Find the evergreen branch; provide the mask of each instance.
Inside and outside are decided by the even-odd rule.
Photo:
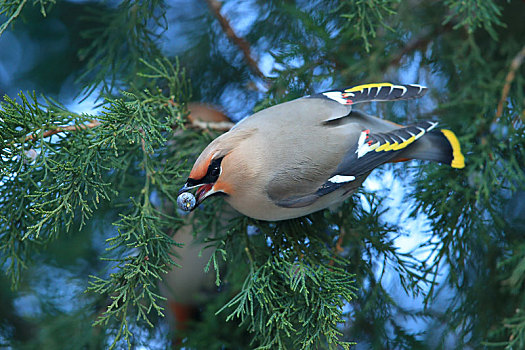
[[[185,113],[183,99],[187,93],[187,83],[182,73],[168,69],[168,61],[157,61],[167,73],[161,77],[167,82],[169,97],[164,96],[159,88],[154,95],[148,89],[137,95],[124,93],[126,99],[108,100],[101,115],[96,117],[72,113],[55,103],[41,104],[33,94],[32,101],[20,93],[20,103],[5,97],[0,109],[0,118],[3,122],[0,126],[2,160],[1,169],[3,176],[0,197],[0,240],[1,260],[15,284],[19,281],[21,271],[30,261],[32,247],[46,244],[75,225],[81,228],[93,214],[101,200],[108,201],[117,194],[119,181],[111,180],[120,177],[133,168],[137,146],[143,156],[142,165],[146,172],[146,187],[143,194],[144,210],[135,214],[142,220],[141,229],[153,233],[140,241],[140,235],[133,236],[144,253],[143,259],[150,262],[145,268],[122,274],[123,277],[134,278],[134,287],[142,288],[137,297],[149,299],[149,306],[146,310],[142,304],[131,304],[137,311],[138,319],[147,321],[146,315],[152,310],[162,313],[157,301],[159,297],[153,290],[154,283],[172,262],[168,254],[174,241],[162,234],[164,226],[176,227],[177,220],[165,217],[154,219],[158,214],[149,204],[150,186],[153,181],[162,186],[158,192],[175,192],[176,183],[172,180],[179,177],[182,161],[164,164],[157,159],[159,150],[163,149],[173,127],[182,124]],[[97,290],[116,293],[119,289],[111,279],[105,288]],[[123,217],[125,224],[129,226],[136,222],[133,216]],[[28,148],[36,154],[32,160],[25,155]],[[175,98],[182,102],[175,105],[166,102]],[[75,130],[67,135],[61,132]],[[137,273],[144,277],[132,277]],[[133,242],[119,241],[124,244]]]
[[[512,60],[510,66],[509,70],[505,78],[505,82],[502,90],[500,99],[497,107],[497,111],[493,120],[493,123],[497,123],[502,116],[503,112],[504,105],[508,97],[512,82],[514,81],[516,73],[525,58],[525,45]]]
[[[19,16],[26,4],[28,0],[5,0],[0,2],[0,15],[4,15],[4,14],[8,17],[6,21],[0,25],[0,37],[3,33],[12,22]],[[33,4],[40,3],[40,11],[43,16],[46,17],[46,6],[49,4],[54,4],[57,0],[36,0]]]
[[[117,8],[106,7],[102,9],[93,9],[91,14],[80,19],[90,24],[90,29],[80,33],[83,38],[90,42],[89,46],[82,48],[79,52],[80,59],[85,62],[84,71],[77,80],[84,83],[83,94],[87,97],[99,88],[101,89],[99,96],[114,94],[114,89],[122,88],[120,81],[128,81],[135,77],[140,70],[140,60],[152,61],[161,56],[156,42],[161,34],[151,28],[165,28],[164,20],[164,2],[160,0],[150,1],[136,1],[126,0],[119,3]]]
[[[182,220],[163,213],[155,208],[150,199],[154,190],[164,194],[173,200],[172,193],[176,193],[177,183],[183,163],[181,154],[175,154],[170,162],[160,156],[164,149],[168,138],[172,138],[174,126],[182,126],[185,104],[181,98],[187,96],[187,83],[178,66],[174,68],[165,60],[158,60],[153,64],[143,62],[149,71],[142,75],[164,80],[169,88],[168,97],[162,95],[161,90],[157,88],[155,94],[146,89],[140,94],[123,93],[129,100],[112,100],[104,113],[98,118],[102,124],[98,132],[114,139],[110,141],[102,139],[94,144],[98,146],[109,145],[114,149],[117,157],[120,143],[130,143],[140,150],[136,160],[140,159],[139,167],[143,170],[143,185],[130,200],[128,212],[121,215],[121,219],[114,224],[118,229],[118,234],[107,240],[109,245],[108,252],[116,257],[106,259],[113,262],[118,270],[105,279],[93,276],[88,290],[103,295],[109,295],[112,301],[102,315],[95,321],[94,325],[111,325],[117,322],[117,333],[110,348],[115,348],[122,338],[131,347],[132,334],[129,329],[129,322],[143,322],[152,328],[151,313],[164,317],[162,302],[165,298],[156,293],[158,280],[172,268],[177,265],[172,256],[172,246],[181,246],[165,233],[176,229],[182,225]],[[135,320],[128,319],[132,309],[136,315]],[[173,103],[174,99],[180,103]]]
[[[443,23],[446,24],[450,23],[455,18],[457,22],[452,29],[457,29],[464,26],[469,34],[472,34],[477,28],[482,27],[494,38],[496,38],[496,33],[494,29],[494,25],[500,26],[504,26],[504,25],[500,18],[502,14],[501,8],[492,0],[479,1],[477,0],[448,0],[444,2],[452,12],[448,15],[447,15]]]
[[[512,247],[514,253],[499,265],[505,268],[510,268],[510,276],[502,282],[512,293],[518,295],[522,294],[525,280],[525,244],[521,243],[518,247]],[[508,317],[502,321],[503,327],[508,330],[509,335],[507,341],[498,345],[503,346],[507,349],[523,348],[525,345],[525,313],[523,308],[519,307],[513,312],[512,316]],[[497,345],[489,343],[488,345]]]
[[[350,301],[355,295],[349,287],[354,277],[341,268],[329,265],[326,259],[322,265],[318,265],[318,260],[305,257],[302,261],[296,262],[297,257],[290,251],[283,251],[281,257],[269,257],[267,261],[259,267],[255,267],[245,281],[242,291],[218,312],[231,308],[231,312],[227,319],[238,318],[249,324],[249,329],[255,332],[260,342],[259,349],[288,348],[285,344],[290,344],[290,348],[301,349],[318,348],[324,341],[328,343],[329,348],[340,348],[348,349],[353,343],[340,341],[341,332],[337,328],[337,324],[343,322],[341,318],[343,301]],[[338,265],[346,263],[342,260],[338,260]]]
[[[284,221],[274,225],[243,218],[231,223],[227,237],[221,239],[226,243],[230,263],[234,263],[237,259],[248,260],[249,271],[245,278],[240,292],[219,310],[217,314],[230,310],[225,320],[240,319],[254,334],[258,349],[288,348],[299,349],[308,349],[326,346],[331,349],[342,348],[347,349],[353,344],[340,339],[342,334],[336,326],[343,321],[342,305],[355,297],[353,283],[354,275],[348,272],[349,261],[339,256],[335,256],[329,246],[322,240],[318,230],[325,224],[319,215],[311,220],[300,219]],[[246,234],[247,226],[257,225],[263,235],[262,242],[271,240],[272,244],[271,249],[261,247],[259,239],[255,240]],[[230,249],[243,244],[244,249]],[[250,249],[252,245],[259,248]]]
[[[88,129],[82,129],[79,133],[67,138],[61,134],[57,140],[45,140],[43,136],[49,127],[58,124],[80,124],[90,117],[69,112],[60,105],[51,103],[43,104],[38,101],[35,94],[29,97],[20,93],[18,102],[6,96],[0,106],[0,118],[3,122],[0,126],[1,144],[0,148],[2,159],[0,170],[3,177],[0,193],[0,251],[2,251],[2,261],[9,259],[10,263],[7,269],[14,285],[18,283],[21,270],[31,262],[31,248],[46,244],[55,238],[59,232],[69,230],[74,223],[83,226],[101,200],[108,200],[113,192],[106,181],[102,178],[107,169],[103,163],[104,155],[102,150],[85,152],[85,146],[93,136]]]
[[[525,347],[525,311],[521,308],[515,309],[515,315],[508,319],[504,320],[504,326],[510,330],[510,334],[508,342],[499,345],[505,345],[505,349],[511,350],[512,349],[517,349]]]
[[[386,21],[386,17],[396,14],[395,7],[399,2],[399,0],[388,0],[384,1],[376,0],[358,0],[356,1],[343,1],[334,12],[338,13],[343,12],[340,16],[346,20],[344,26],[346,28],[353,28],[349,31],[353,37],[362,39],[366,53],[370,52],[371,46],[369,37],[376,38],[376,28],[381,27],[391,30],[393,30]]]
[[[155,292],[157,286],[156,282],[176,264],[171,257],[170,252],[173,246],[181,246],[176,243],[165,233],[168,227],[177,227],[181,222],[154,209],[148,199],[150,195],[149,188],[151,180],[147,178],[144,188],[141,190],[143,203],[138,202],[132,199],[133,206],[130,213],[122,216],[121,220],[114,224],[118,227],[118,235],[107,240],[111,250],[116,250],[121,258],[111,260],[117,262],[115,267],[119,268],[118,272],[111,274],[109,279],[103,279],[93,276],[88,290],[104,295],[110,295],[112,301],[102,315],[95,321],[94,325],[107,325],[114,320],[119,320],[118,332],[110,348],[114,348],[122,337],[130,346],[131,334],[129,330],[128,312],[132,309],[136,309],[136,322],[143,321],[151,327],[153,326],[148,316],[152,310],[158,315],[163,317],[163,308],[158,302],[166,299]]]
[[[245,60],[255,75],[263,79],[266,79],[266,77],[259,68],[258,64],[252,56],[250,46],[247,40],[237,35],[231,26],[229,22],[220,12],[222,5],[218,0],[206,0],[207,3],[214,16],[216,17],[221,27],[224,31],[227,36],[241,51],[243,55]]]

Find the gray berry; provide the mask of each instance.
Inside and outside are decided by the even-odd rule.
[[[186,211],[190,211],[194,208],[196,204],[196,200],[194,195],[193,194],[188,192],[184,192],[179,195],[177,199],[177,203],[180,209]]]

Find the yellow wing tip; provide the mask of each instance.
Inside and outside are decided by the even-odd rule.
[[[465,159],[461,151],[461,147],[459,141],[456,136],[452,131],[445,129],[441,129],[441,131],[447,139],[449,142],[452,148],[453,153],[453,157],[452,161],[450,165],[454,168],[456,168],[460,169],[465,167]]]
[[[391,83],[370,83],[368,84],[358,85],[351,88],[346,89],[345,92],[354,92],[362,90],[367,88],[369,89],[383,87],[390,87],[395,86]]]

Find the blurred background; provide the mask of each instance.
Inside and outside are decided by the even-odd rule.
[[[316,92],[370,82],[416,83],[430,87],[428,95],[417,101],[363,105],[358,108],[402,124],[428,119],[456,132],[466,158],[466,168],[460,171],[416,162],[387,165],[373,172],[360,191],[336,213],[322,213],[307,220],[324,222],[325,245],[352,263],[344,268],[355,277],[356,297],[339,305],[343,322],[333,326],[343,340],[357,343],[352,349],[378,349],[525,348],[525,134],[525,1],[422,0],[314,1],[203,0],[143,1],[0,1],[0,55],[0,94],[15,98],[19,92],[37,93],[39,102],[49,98],[87,119],[97,119],[106,104],[105,98],[117,98],[125,91],[142,91],[152,78],[141,74],[143,64],[164,56],[183,69],[191,92],[181,104],[187,108],[185,129],[179,129],[169,149],[187,160],[177,181],[182,181],[195,158],[210,140],[256,110]],[[245,247],[228,235],[235,229],[219,227],[239,219],[217,199],[194,218],[176,212],[159,190],[148,197],[155,206],[182,219],[168,233],[185,246],[174,247],[176,267],[159,286],[166,317],[151,316],[151,326],[137,321],[130,312],[131,342],[120,339],[118,325],[91,326],[109,304],[110,295],[102,297],[86,292],[91,276],[109,276],[117,267],[100,258],[107,256],[107,239],[116,235],[121,209],[110,201],[101,201],[83,227],[76,216],[73,226],[30,251],[31,261],[23,268],[15,289],[10,276],[14,231],[5,209],[0,216],[0,250],[3,272],[0,276],[0,347],[11,349],[107,349],[117,337],[115,348],[159,349],[184,347],[190,349],[246,349],[271,344],[268,348],[299,348],[292,333],[284,336],[290,343],[274,344],[237,318],[226,321],[227,313],[215,313],[244,288],[243,282],[249,271],[247,258],[236,260]],[[202,247],[231,239],[234,244],[225,248],[231,259],[219,264],[223,283],[217,287],[215,271],[203,272],[214,250]],[[274,245],[265,230],[279,229],[251,221],[242,225],[253,247]],[[119,199],[132,196],[142,175],[135,175],[119,185]],[[4,209],[17,205],[8,192],[2,192]],[[205,217],[215,217],[220,226],[202,225]],[[334,347],[326,339],[309,348]],[[16,173],[2,173],[4,187]],[[12,142],[2,134],[2,148]],[[206,238],[222,237],[211,243]]]

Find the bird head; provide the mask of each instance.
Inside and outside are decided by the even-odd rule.
[[[228,194],[227,190],[228,186],[224,186],[223,180],[221,176],[223,172],[222,163],[226,155],[222,154],[219,152],[214,152],[208,147],[199,157],[195,163],[184,186],[180,189],[179,194],[189,191],[193,189],[197,189],[195,196],[196,198],[196,208],[205,199],[214,194],[221,193]]]
[[[239,181],[239,177],[243,174],[241,163],[243,162],[238,157],[241,140],[242,141],[252,134],[252,131],[244,132],[233,129],[222,135],[210,143],[197,159],[192,169],[184,186],[180,189],[179,193],[188,192],[193,189],[197,189],[196,194],[196,203],[195,208],[207,198],[215,194],[222,194],[230,196],[234,193],[235,186]]]

